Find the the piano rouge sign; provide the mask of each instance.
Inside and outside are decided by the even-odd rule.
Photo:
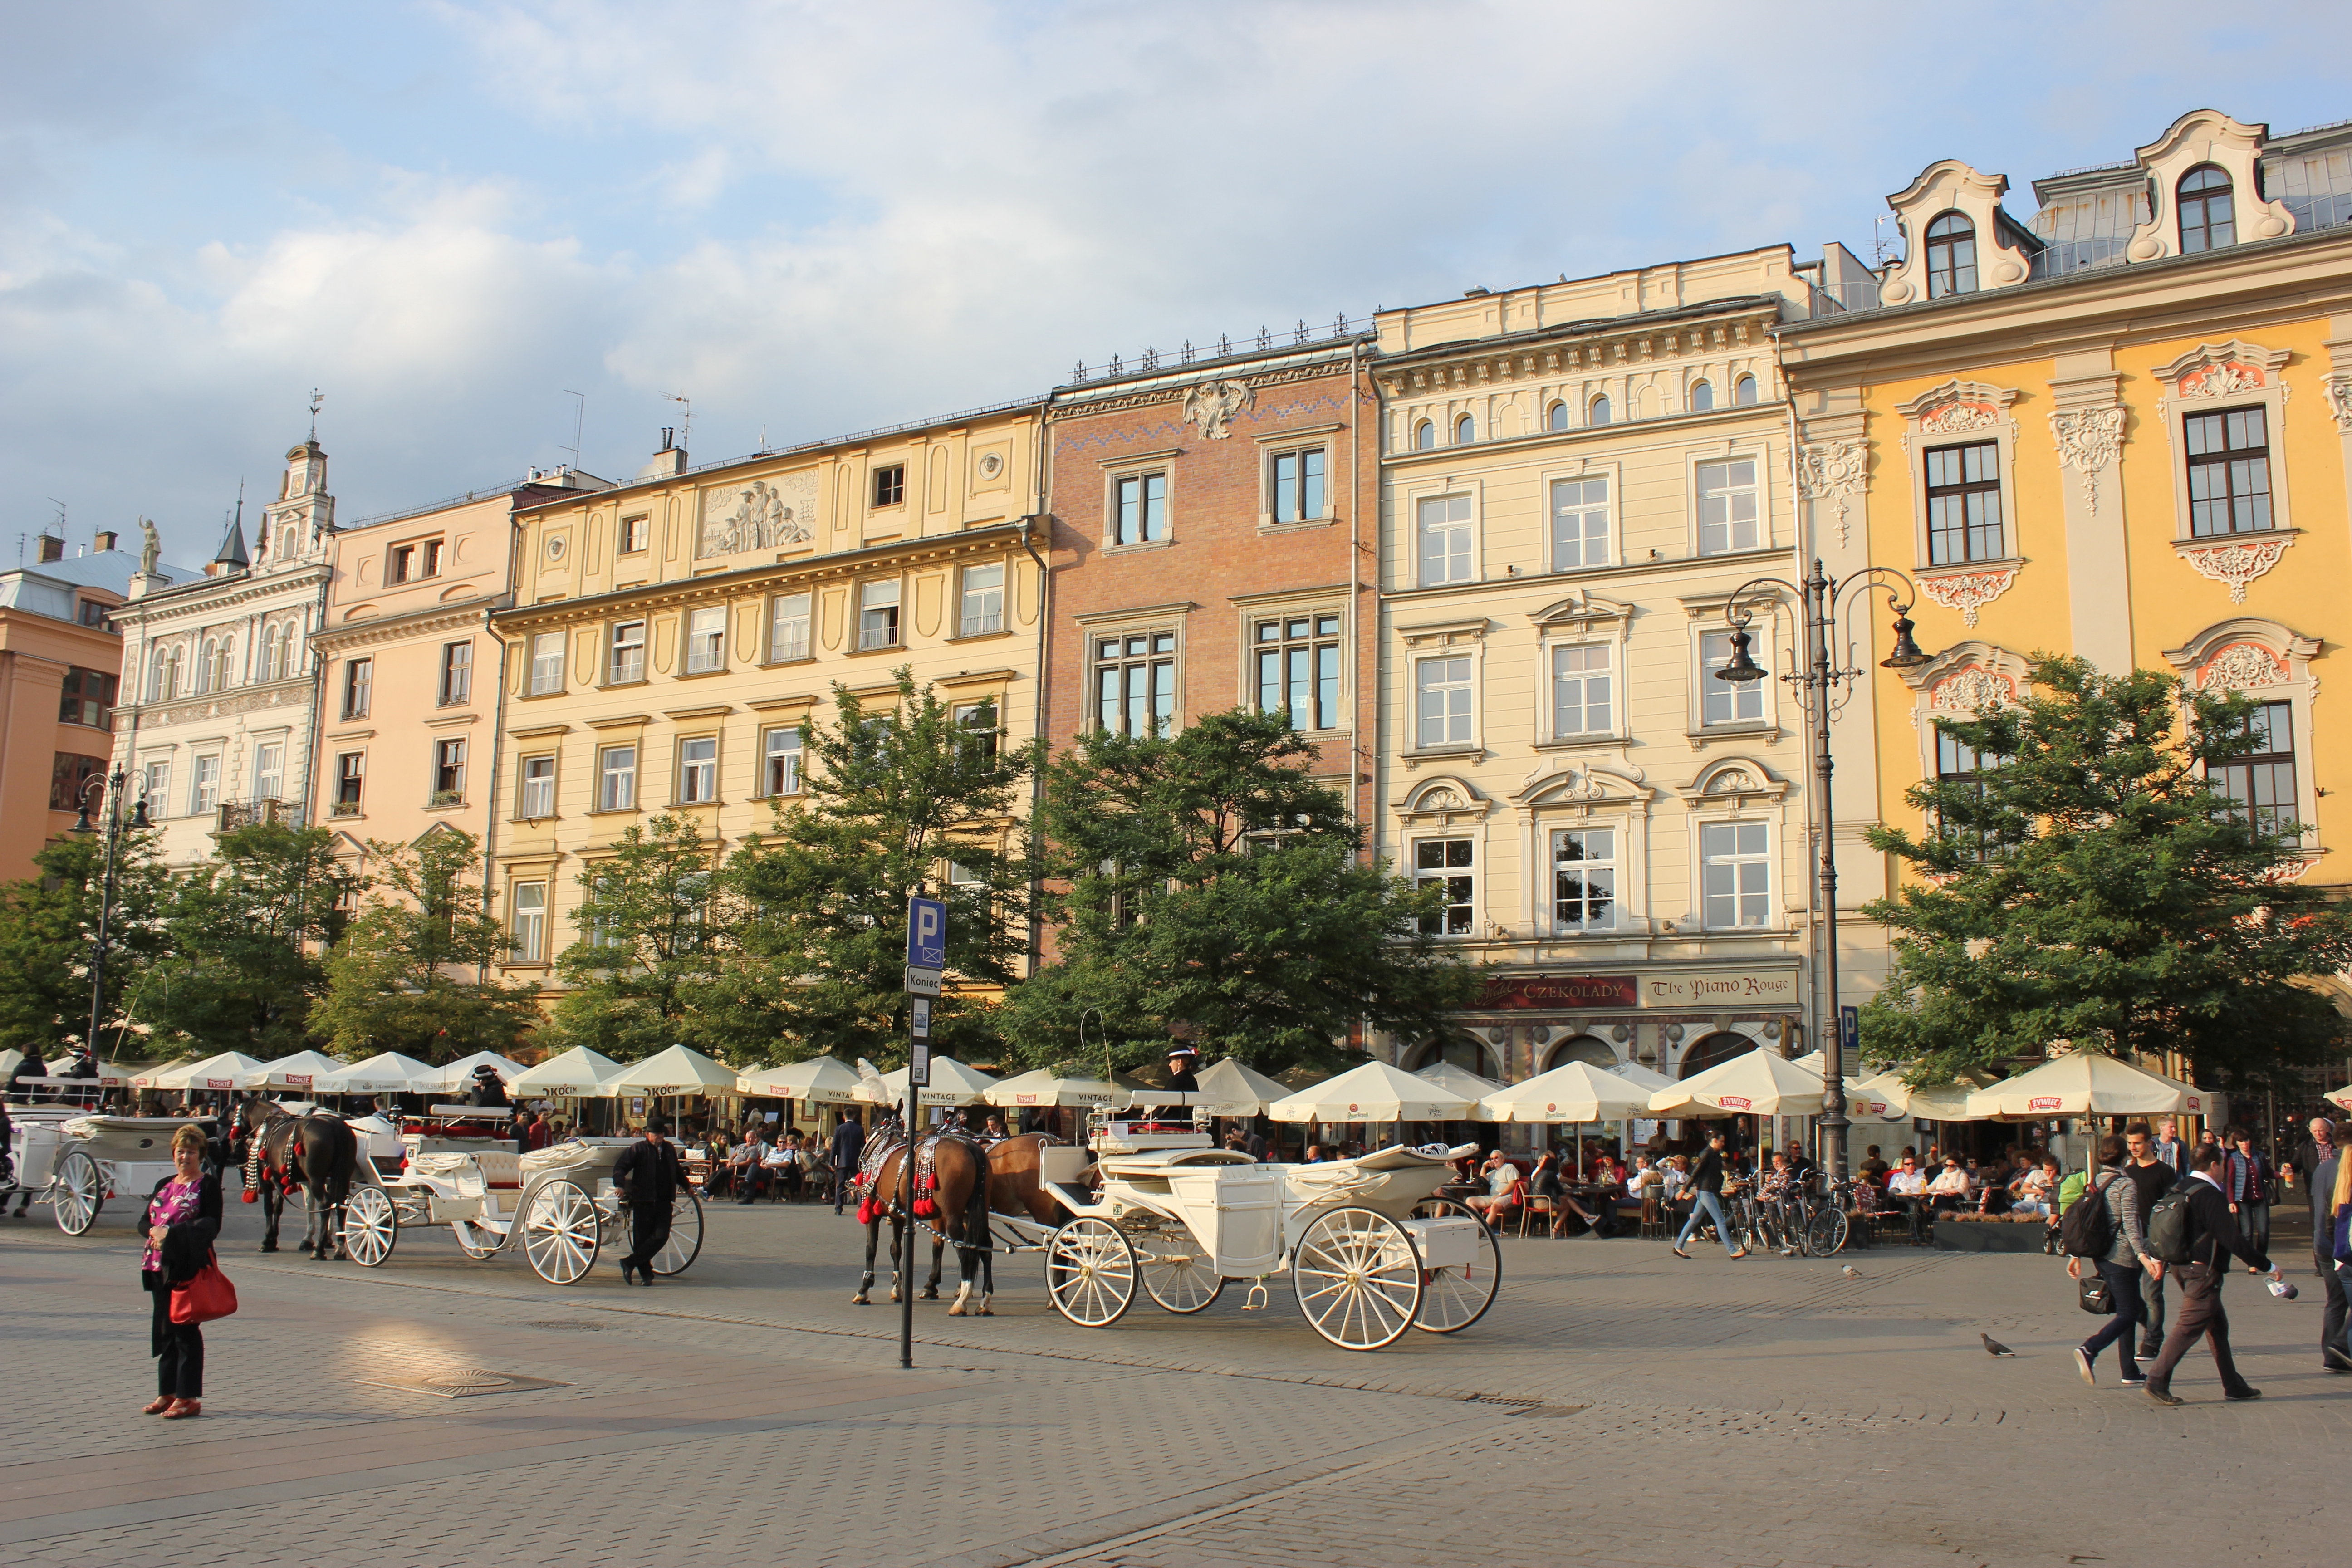
[[[1638,1005],[1638,984],[1635,975],[1607,976],[1549,976],[1501,978],[1489,981],[1479,1004],[1484,1008],[1500,1010],[1538,1010],[1629,1008]]]

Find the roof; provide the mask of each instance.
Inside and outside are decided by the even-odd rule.
[[[139,556],[134,552],[113,549],[43,563],[30,563],[0,574],[0,579],[23,574],[76,587],[96,587],[127,598],[130,578],[139,571]],[[172,586],[204,577],[198,569],[161,563],[157,574]]]

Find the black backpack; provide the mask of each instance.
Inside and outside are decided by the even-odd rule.
[[[2152,1207],[2146,1224],[2147,1249],[2168,1266],[2191,1263],[2194,1229],[2190,1184],[2185,1182],[2161,1196]]]
[[[2060,1244],[2066,1255],[2078,1258],[2105,1258],[2114,1244],[2113,1222],[2105,1199],[2105,1190],[2122,1177],[2111,1174],[2105,1181],[2090,1183],[2064,1213],[2060,1223]]]

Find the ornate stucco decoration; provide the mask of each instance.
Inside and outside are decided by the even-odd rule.
[[[1834,516],[1841,546],[1850,543],[1850,500],[1865,480],[1869,454],[1865,444],[1856,439],[1814,443],[1800,447],[1798,478],[1801,494],[1807,500],[1828,504]]]
[[[1458,775],[1437,775],[1416,784],[1391,804],[1399,817],[1424,825],[1448,826],[1458,822],[1474,822],[1486,816],[1493,806],[1492,801]]]
[[[1255,400],[1255,389],[1240,381],[1223,380],[1202,383],[1186,392],[1182,405],[1184,419],[1198,426],[1204,439],[1218,440],[1229,438],[1231,420],[1253,406]]]
[[[1956,671],[1930,687],[1927,707],[1930,716],[1941,714],[1975,719],[1990,710],[2016,705],[2020,697],[2014,679],[1982,666],[1969,666]]]
[[[2266,537],[2255,536],[2214,542],[2179,542],[2174,547],[2198,574],[2229,586],[2231,603],[2244,604],[2249,584],[2276,566],[2286,548],[2294,542],[2293,534]]]
[[[2053,411],[2049,416],[2061,466],[2074,469],[2080,479],[2087,510],[2095,515],[2098,494],[2098,475],[2115,460],[2120,447],[2125,421],[2125,410],[2120,406]]]
[[[1907,457],[1915,458],[1921,443],[1938,441],[1950,437],[1981,431],[2014,439],[2019,425],[2007,410],[2019,395],[2017,389],[1957,379],[1948,381],[1897,406],[1896,413],[1907,422],[1904,440]],[[2006,449],[2003,454],[2005,465],[2012,457]]]
[[[1677,786],[1675,793],[1688,805],[1714,807],[1731,806],[1734,816],[1748,805],[1778,801],[1786,796],[1790,786],[1786,781],[1775,777],[1765,765],[1750,758],[1734,756],[1710,764],[1687,784]]]
[[[2017,230],[2001,211],[2000,200],[2009,188],[2005,175],[1982,174],[1962,161],[1948,159],[1931,163],[1904,190],[1886,198],[1905,237],[1905,256],[1889,269],[1880,295],[1887,306],[1908,303],[1927,298],[1926,231],[1946,212],[1958,213],[1971,225],[1977,249],[1979,287],[1992,289],[2024,282],[2030,275],[2031,257],[2011,239]]]
[[[2324,384],[2330,413],[2341,432],[2352,434],[2352,375],[2336,374],[2330,376]]]
[[[2268,648],[2252,642],[2238,640],[2216,650],[2192,678],[2198,689],[2241,692],[2284,685],[2291,679],[2286,661]]]
[[[1927,597],[1946,608],[1958,611],[1968,627],[1975,627],[1983,606],[1998,599],[2014,582],[2018,569],[2012,566],[1918,579],[1920,589]]]
[[[2157,141],[2137,150],[2137,161],[2148,176],[2149,219],[2136,229],[2126,249],[2131,262],[2147,261],[2179,254],[2179,183],[2198,164],[2212,163],[2230,174],[2238,234],[2243,241],[2281,237],[2294,230],[2294,216],[2282,201],[2264,199],[2257,171],[2266,128],[2242,122],[2212,110],[2197,110],[2182,116]]]
[[[806,521],[815,513],[816,480],[814,471],[778,476],[774,483],[765,479],[705,492],[704,519],[698,540],[697,557],[717,556],[810,542],[812,535]]]
[[[2158,410],[2168,413],[2185,403],[2275,392],[2282,406],[2290,391],[2278,375],[2291,355],[2288,350],[2268,350],[2236,339],[2224,343],[2207,343],[2155,371],[2156,379],[2166,388]]]

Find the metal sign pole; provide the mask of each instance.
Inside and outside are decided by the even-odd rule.
[[[901,1251],[899,1278],[901,1291],[900,1357],[902,1368],[911,1368],[915,1238],[915,1162],[921,1092],[930,1082],[930,1014],[932,998],[940,994],[946,942],[946,909],[943,901],[922,897],[919,886],[908,907],[905,984],[908,1005],[909,1047],[908,1081],[904,1112],[907,1142],[902,1165],[907,1222]]]

